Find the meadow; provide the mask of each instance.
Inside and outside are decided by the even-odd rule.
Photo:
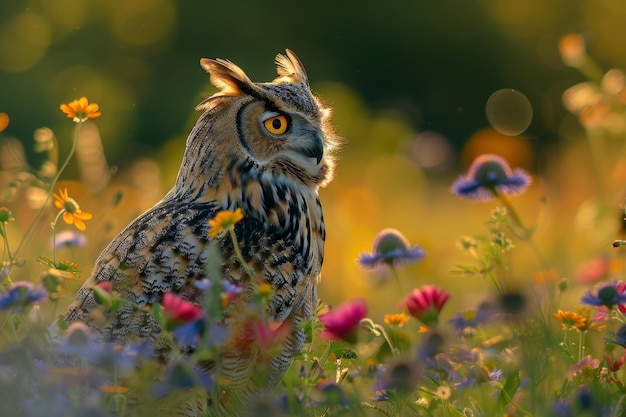
[[[451,146],[433,132],[414,132],[407,121],[392,111],[369,112],[358,94],[343,84],[321,83],[312,87],[336,108],[335,119],[340,134],[346,137],[334,182],[321,192],[328,234],[318,314],[306,324],[309,342],[274,394],[254,405],[259,415],[342,416],[626,416],[624,376],[626,356],[626,285],[624,276],[626,155],[626,77],[621,69],[603,69],[587,54],[582,36],[565,35],[557,45],[564,63],[587,79],[562,91],[562,104],[569,113],[556,144],[538,160],[523,133],[532,118],[532,108],[523,94],[509,89],[485,107],[491,126],[476,132],[465,146],[457,170],[452,170]],[[171,415],[183,405],[219,392],[222,381],[195,368],[195,362],[218,356],[227,338],[218,321],[225,307],[240,293],[220,277],[200,284],[206,293],[201,308],[172,295],[151,310],[174,346],[192,343],[198,347],[190,356],[175,352],[164,366],[154,360],[149,347],[136,345],[92,345],[85,327],[60,324],[60,340],[51,340],[48,326],[62,314],[89,273],[97,254],[130,221],[157,201],[173,182],[183,149],[184,137],[167,144],[156,158],[140,157],[128,168],[119,172],[107,164],[101,130],[107,123],[107,109],[97,105],[98,97],[80,97],[59,105],[59,114],[72,127],[59,135],[47,128],[33,128],[33,141],[11,137],[11,114],[0,113],[0,237],[3,243],[0,276],[0,393],[0,414],[17,416],[116,415],[124,416]],[[258,343],[270,353],[280,342],[280,331],[262,322],[253,324]],[[96,297],[102,309],[117,309],[124,301],[103,284]],[[239,219],[234,213],[228,213],[216,232],[229,233]],[[263,287],[254,300],[263,308],[272,290]],[[38,155],[36,166],[26,158],[25,143]],[[220,254],[213,254],[207,268],[215,270]]]

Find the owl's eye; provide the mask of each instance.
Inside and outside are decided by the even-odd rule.
[[[282,114],[280,115],[273,116],[263,121],[263,125],[268,132],[274,135],[282,135],[288,130],[289,126],[289,120],[287,116]]]

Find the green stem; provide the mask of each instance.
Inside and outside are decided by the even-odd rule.
[[[234,250],[237,257],[240,261],[246,272],[249,276],[250,278],[254,278],[254,273],[248,265],[243,256],[240,249],[236,235],[232,226],[230,229],[229,227],[229,233],[231,238],[233,242]]]
[[[399,293],[399,294],[401,298],[404,294],[400,281],[399,275],[397,270],[394,264],[390,262],[389,267],[391,271]]]
[[[498,199],[499,199],[506,209],[510,217],[517,226],[522,230],[522,234],[517,236],[527,243],[534,255],[541,265],[543,269],[548,270],[549,268],[548,264],[536,246],[532,238],[532,231],[525,226],[517,212],[506,195],[501,193],[495,189],[491,190]]]
[[[4,242],[2,262],[0,265],[0,268],[3,268],[5,266],[5,262],[8,255],[9,260],[9,264],[12,264],[13,258],[12,258],[10,249],[9,244],[9,240],[7,235],[6,224],[5,222],[0,222],[0,228],[1,232]]]
[[[63,214],[67,210],[63,209],[57,214],[57,215],[51,225],[53,231],[52,233],[52,237],[53,241],[52,244],[53,262],[56,268],[57,263],[56,262],[56,226],[58,221]]]
[[[578,356],[578,362],[580,362],[581,361],[583,357],[584,345],[584,332],[580,331],[579,331],[579,337]]]
[[[18,255],[23,247],[27,239],[32,231],[34,226],[45,210],[53,189],[62,174],[69,163],[76,149],[79,135],[82,124],[83,123],[78,121],[74,134],[69,153],[55,176],[51,181],[47,193],[47,195],[42,205],[27,229],[22,238],[12,257],[13,260],[17,259]],[[8,267],[12,269],[13,263]]]
[[[489,276],[492,281],[493,282],[500,297],[504,297],[502,296],[504,295],[500,285],[499,284],[493,272],[491,270],[489,273]]]

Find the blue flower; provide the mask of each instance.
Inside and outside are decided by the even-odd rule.
[[[506,161],[500,156],[493,154],[484,154],[479,156],[474,160],[466,174],[459,176],[451,186],[451,191],[460,198],[471,199],[477,201],[486,201],[491,199],[499,193],[509,195],[520,194],[529,186],[532,181],[531,177],[521,168],[511,169]]]
[[[582,303],[594,306],[604,306],[610,309],[617,305],[626,304],[626,293],[622,293],[618,288],[618,285],[616,282],[607,283],[599,287],[596,296],[589,289],[581,298]]]
[[[26,282],[17,282],[11,286],[6,293],[0,295],[0,311],[11,309],[16,312],[20,311],[25,307],[31,304],[46,298],[47,293],[42,286],[34,287],[32,283]]]
[[[371,254],[364,253],[359,257],[358,262],[362,267],[370,269],[381,265],[394,266],[398,266],[407,263],[417,262],[425,256],[425,253],[421,247],[417,246],[410,247],[410,245],[406,238],[398,231],[394,229],[383,229],[375,238]]]
[[[57,249],[64,247],[85,247],[87,243],[87,239],[85,234],[80,233],[69,230],[68,230],[57,233],[54,239],[54,248]]]
[[[464,312],[460,312],[456,314],[457,315],[448,321],[451,323],[457,334],[462,334],[466,331],[476,329],[480,325],[486,322],[490,315],[489,311],[482,309],[477,310],[468,310]]]

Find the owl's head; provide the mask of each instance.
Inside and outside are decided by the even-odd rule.
[[[228,147],[229,152],[236,152],[241,159],[253,161],[259,168],[273,175],[286,176],[312,186],[325,186],[332,178],[334,163],[334,153],[339,143],[330,123],[331,110],[311,92],[305,70],[301,62],[292,51],[286,49],[286,55],[277,54],[276,61],[278,77],[269,83],[255,83],[234,63],[221,59],[201,59],[200,64],[210,75],[210,82],[220,90],[199,104],[195,109],[204,110],[204,116],[213,119],[219,115],[220,120],[233,123],[223,123],[223,129],[218,126],[211,134],[215,139],[214,147]]]

